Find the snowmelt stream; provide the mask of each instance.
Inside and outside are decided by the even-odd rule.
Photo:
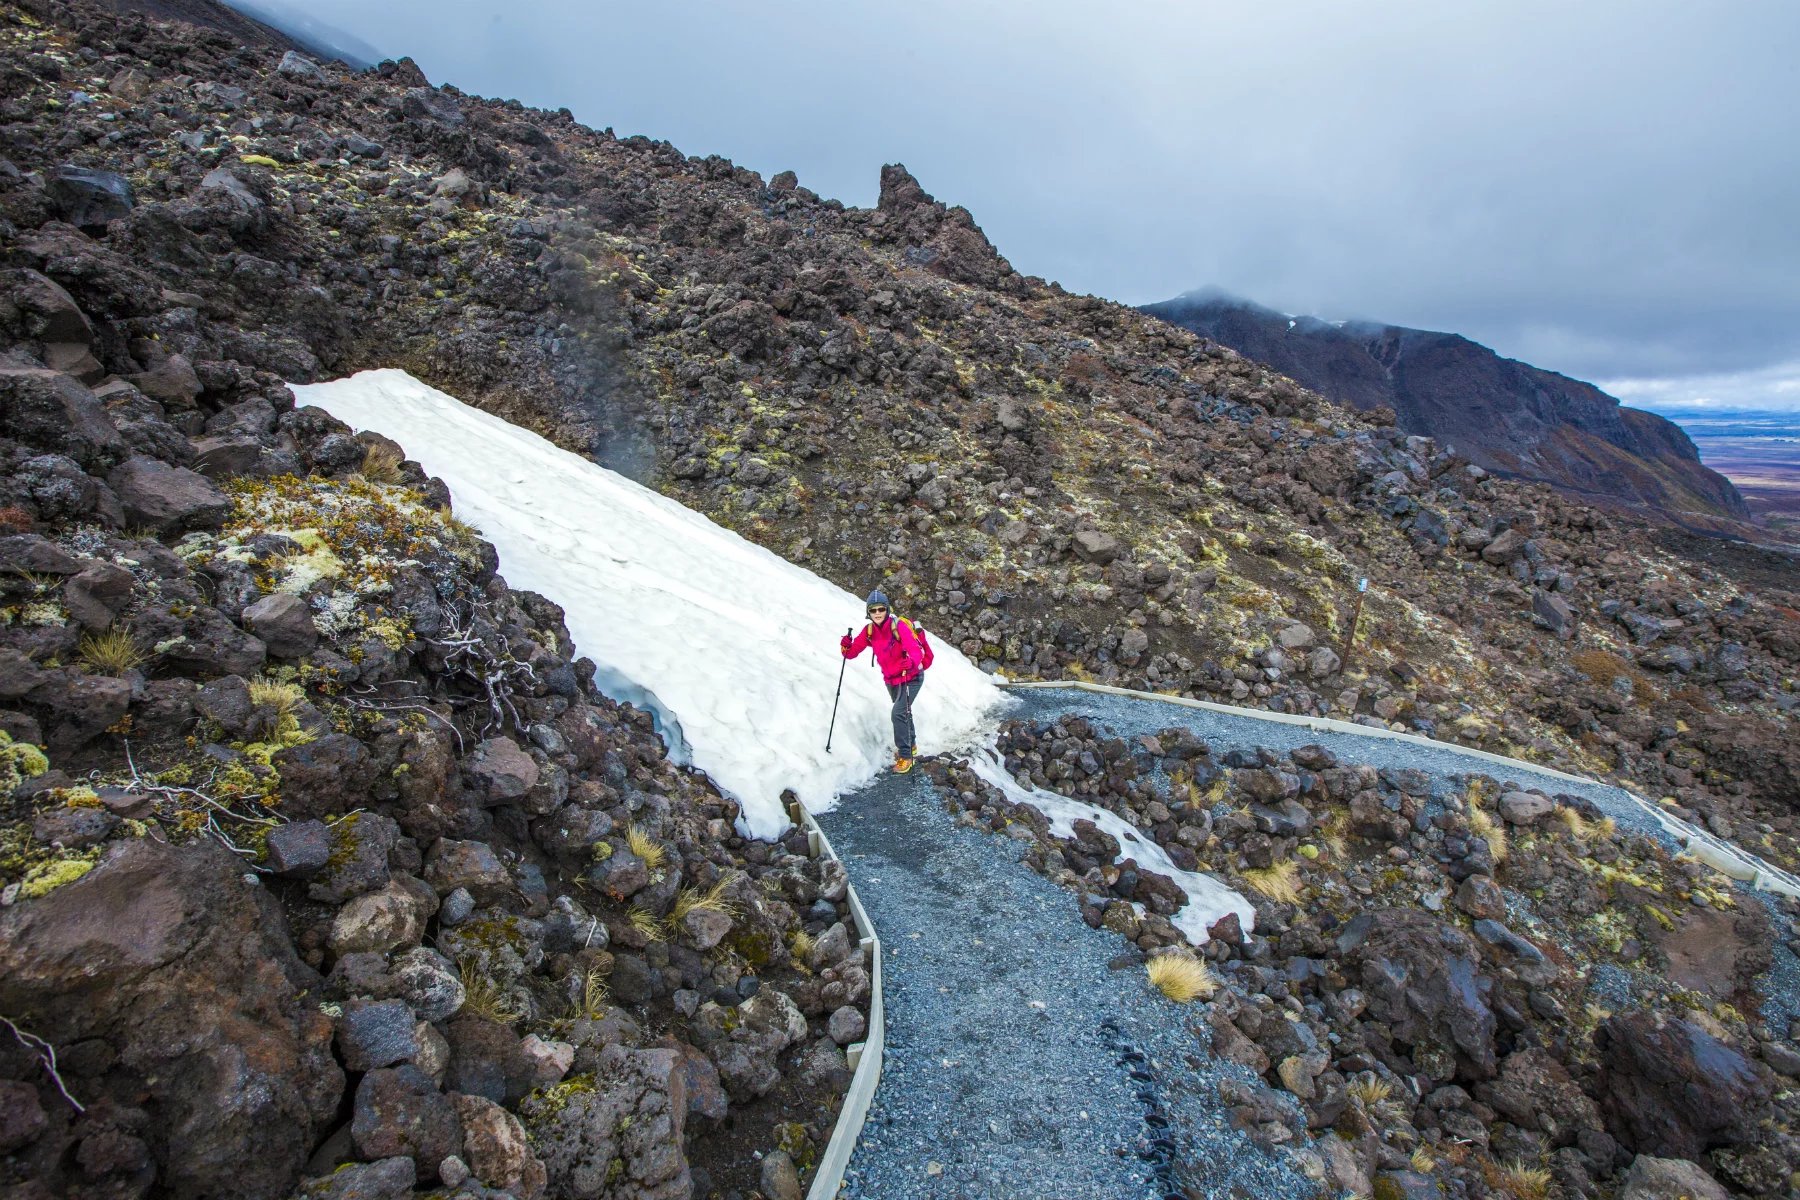
[[[496,546],[508,583],[542,594],[563,607],[576,653],[593,659],[604,692],[655,712],[674,755],[700,768],[742,806],[745,829],[759,838],[775,838],[790,825],[780,794],[788,788],[810,809],[824,812],[889,766],[892,740],[888,696],[866,657],[846,668],[831,753],[824,749],[841,662],[836,639],[862,619],[862,599],[668,498],[391,368],[364,372],[339,381],[291,387],[300,404],[318,406],[352,427],[389,436],[451,489],[457,514]],[[1207,876],[1176,869],[1161,849],[1110,812],[1018,786],[991,755],[976,754],[976,769],[1011,796],[1044,810],[1062,835],[1076,817],[1086,817],[1117,838],[1141,867],[1169,875],[1191,898],[1172,920],[1198,945],[1224,913],[1235,911],[1249,930],[1254,910],[1242,896]],[[1009,702],[992,680],[941,637],[915,710],[922,752],[967,752],[992,743],[996,716]]]

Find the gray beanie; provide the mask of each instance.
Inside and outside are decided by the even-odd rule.
[[[887,596],[878,589],[871,592],[865,601],[865,608],[872,607],[877,605],[886,606],[890,606]]]

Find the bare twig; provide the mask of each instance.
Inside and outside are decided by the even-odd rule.
[[[37,1053],[43,1068],[53,1081],[63,1098],[79,1113],[85,1113],[86,1108],[70,1094],[59,1072],[55,1047],[51,1043],[21,1028],[9,1018],[0,1014],[0,1023],[4,1023],[22,1046]]]

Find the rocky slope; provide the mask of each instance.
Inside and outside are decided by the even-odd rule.
[[[1025,677],[1079,674],[1302,712],[1333,712],[1624,777],[1707,818],[1759,822],[1786,854],[1800,782],[1792,723],[1800,642],[1790,571],[1749,571],[1728,551],[1695,563],[1651,526],[1482,469],[1370,414],[1344,410],[1228,350],[1118,304],[1068,294],[1011,270],[964,210],[934,202],[902,167],[885,168],[879,206],[861,211],[813,195],[787,173],[772,178],[546,113],[431,86],[404,60],[367,75],[232,45],[215,35],[36,0],[8,13],[0,209],[11,281],[6,322],[16,353],[92,380],[125,377],[161,404],[203,404],[248,371],[302,380],[392,364],[637,476],[851,589],[884,582],[910,612],[971,655]],[[1358,577],[1373,580],[1354,650],[1344,655]],[[52,318],[51,286],[72,296],[88,322]]]
[[[1081,717],[1008,724],[999,745],[1018,780],[1108,809],[1162,845],[1181,867],[1215,870],[1256,900],[1256,939],[1246,939],[1233,913],[1195,955],[1166,920],[1180,894],[1168,880],[1121,856],[1120,842],[1088,821],[1075,821],[1073,838],[1054,837],[1037,809],[1016,803],[955,762],[929,768],[960,821],[1029,843],[1026,862],[1076,892],[1084,919],[1128,941],[1119,965],[1206,964],[1189,982],[1213,1051],[1252,1073],[1217,1087],[1233,1125],[1266,1149],[1297,1148],[1302,1164],[1335,1194],[1366,1196],[1618,1197],[1622,1200],[1788,1194],[1800,1147],[1791,1134],[1800,1068],[1790,970],[1769,971],[1779,944],[1787,956],[1800,903],[1752,898],[1698,863],[1674,858],[1654,839],[1622,828],[1579,797],[1502,786],[1481,774],[1436,781],[1424,771],[1347,763],[1322,746],[1218,752],[1182,727],[1126,738]],[[1178,1163],[1187,1176],[1208,1179],[1208,1162]]]
[[[388,1195],[421,1185],[595,1194],[675,1196],[785,1187],[751,1158],[780,1144],[802,1161],[825,1127],[866,980],[828,877],[790,846],[734,840],[731,805],[667,759],[641,718],[592,694],[550,601],[511,592],[400,451],[292,406],[281,384],[392,364],[637,475],[852,589],[882,582],[938,636],[1016,675],[1076,675],[1380,723],[1628,777],[1692,816],[1791,861],[1800,758],[1793,730],[1800,621],[1788,574],[1718,551],[1704,564],[1645,525],[1489,472],[1132,309],[1062,292],[1012,271],[964,211],[935,203],[901,167],[886,169],[878,208],[858,211],[715,160],[430,84],[406,61],[364,75],[87,4],[0,4],[0,428],[7,806],[0,1012],[54,1045],[75,1110],[24,1042],[5,1043],[7,1183],[28,1195],[281,1195],[305,1175],[318,1195]],[[1374,580],[1353,649],[1346,646],[1358,577]]]
[[[1433,437],[1492,472],[1549,483],[1597,503],[1645,507],[1687,522],[1717,517],[1747,522],[1751,512],[1730,482],[1701,464],[1697,451],[1681,429],[1660,416],[1628,408],[1590,384],[1506,358],[1462,336],[1365,322],[1331,323],[1308,317],[1294,318],[1233,297],[1202,292],[1143,307],[1145,311],[1229,347],[1340,404],[1364,410],[1390,408],[1403,431]]]

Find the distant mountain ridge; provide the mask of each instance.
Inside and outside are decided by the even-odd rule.
[[[1403,430],[1439,438],[1484,468],[1505,475],[1544,481],[1588,498],[1656,509],[1673,517],[1749,519],[1749,508],[1730,480],[1702,465],[1692,442],[1677,425],[1659,416],[1627,407],[1593,385],[1502,356],[1463,336],[1363,321],[1334,323],[1307,316],[1292,317],[1212,289],[1142,307],[1145,311],[1244,354],[1332,400],[1364,410],[1391,407]]]

